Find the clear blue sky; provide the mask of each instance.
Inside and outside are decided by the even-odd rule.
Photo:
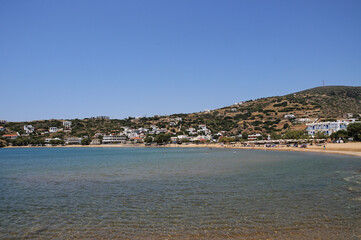
[[[108,115],[112,118],[122,118],[132,116],[194,112],[226,106],[238,101],[285,94],[322,85],[322,79],[328,85],[361,85],[361,1],[339,0],[262,1],[224,0],[217,1],[201,0],[155,1],[151,0],[113,1],[74,0],[68,1],[18,1],[0,0],[0,66],[1,102],[0,119],[15,121],[57,118],[81,118],[100,115]]]

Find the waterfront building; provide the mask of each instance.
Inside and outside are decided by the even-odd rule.
[[[74,144],[81,144],[81,142],[82,138],[74,137],[70,137],[65,139],[65,144],[69,145]]]
[[[100,139],[92,139],[91,143],[89,144],[92,145],[100,145],[101,143]]]
[[[8,139],[15,139],[19,136],[16,134],[7,134],[2,136],[5,138]]]
[[[307,131],[310,136],[316,136],[314,135],[318,132],[321,132],[327,135],[331,135],[334,132],[336,132],[340,130],[347,130],[347,126],[351,123],[355,123],[355,119],[347,119],[345,120],[339,120],[335,122],[334,121],[332,122],[330,121],[326,122],[310,123],[306,124],[307,126]]]
[[[124,143],[126,140],[126,136],[118,135],[104,135],[103,138],[103,144],[112,143]]]
[[[49,143],[51,142],[49,141],[59,141],[62,139],[58,138],[47,138],[43,141],[48,144]]]
[[[248,141],[254,141],[261,137],[262,137],[262,135],[258,133],[257,134],[249,135],[248,136]]]
[[[134,143],[142,143],[143,141],[144,140],[140,137],[136,137],[129,139]]]

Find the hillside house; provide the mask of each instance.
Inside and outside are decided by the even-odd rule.
[[[56,127],[50,127],[49,129],[49,133],[54,133],[58,131],[58,128]]]
[[[31,125],[24,125],[24,129],[27,135],[28,134],[29,134],[34,132],[34,127]]]
[[[285,116],[284,114],[284,119],[293,119],[297,117],[293,114],[286,114]]]
[[[344,115],[343,113],[343,118],[348,119],[353,118],[353,113],[345,113]]]
[[[71,121],[63,121],[64,131],[67,132],[71,131],[71,127],[72,123]]]

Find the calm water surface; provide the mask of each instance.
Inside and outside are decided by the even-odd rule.
[[[0,239],[7,239],[215,239],[361,239],[361,158],[337,155],[245,150],[158,148],[63,148],[29,149],[0,149]]]

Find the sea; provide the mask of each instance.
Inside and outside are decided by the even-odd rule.
[[[28,148],[0,149],[0,239],[361,239],[361,157],[315,153],[233,149],[189,148],[102,148]]]

